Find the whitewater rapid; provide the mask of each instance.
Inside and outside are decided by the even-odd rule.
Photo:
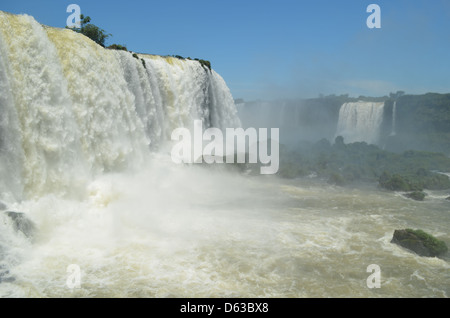
[[[210,167],[192,166],[188,168],[174,165],[157,157],[137,174],[110,174],[99,178],[89,185],[89,198],[85,200],[72,200],[49,196],[16,204],[11,208],[26,211],[39,230],[33,243],[19,235],[8,235],[8,278],[15,280],[0,282],[0,297],[285,297],[448,297],[450,292],[448,259],[420,257],[390,242],[394,229],[407,227],[421,228],[448,242],[447,225],[450,220],[446,200],[433,198],[423,202],[409,200],[400,195],[382,192],[374,188],[345,189],[324,184],[316,180],[278,180],[274,178],[249,177]],[[381,267],[381,289],[371,289],[366,285],[367,267],[375,263]],[[71,288],[67,283],[69,265],[79,266],[81,273],[79,288]],[[10,230],[2,228],[0,236],[6,236]]]

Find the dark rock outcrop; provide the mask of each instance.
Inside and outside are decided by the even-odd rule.
[[[412,192],[404,194],[406,197],[417,201],[424,201],[426,195],[427,194],[422,191],[416,191]]]
[[[12,219],[14,228],[16,231],[21,232],[26,236],[30,238],[34,237],[35,229],[35,225],[24,213],[8,211],[4,213],[9,216]]]
[[[2,265],[0,265],[0,283],[5,282],[11,282],[15,281],[15,278],[11,276],[9,270],[8,270]]]
[[[447,252],[448,248],[444,242],[421,230],[404,229],[400,230],[395,230],[391,242],[399,245],[412,251],[421,256],[430,257],[438,257]]]
[[[36,227],[34,223],[27,217],[25,213],[16,212],[10,211],[5,211],[2,219],[2,222],[5,222],[11,230],[17,233],[21,232],[25,237],[31,241],[35,240],[34,239],[34,235],[36,231]],[[8,250],[7,246],[3,245],[3,242],[0,242],[0,283],[14,282],[15,278],[11,274],[5,262],[6,256],[8,254]]]

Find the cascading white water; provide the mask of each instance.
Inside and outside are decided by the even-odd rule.
[[[213,70],[208,70],[196,61],[139,54],[140,59],[134,58],[131,53],[104,49],[86,37],[70,30],[44,27],[28,15],[16,15],[0,12],[0,61],[1,119],[0,123],[2,163],[0,169],[2,197],[24,198],[56,192],[71,195],[80,195],[90,177],[104,173],[140,167],[149,153],[149,145],[153,150],[169,139],[172,130],[178,127],[191,127],[195,119],[204,120],[204,127],[214,126],[221,129],[239,127],[240,123],[231,93],[222,78]]]
[[[212,126],[222,129],[239,127],[240,123],[231,93],[219,74],[204,67],[196,61],[140,54],[137,58],[129,52],[104,49],[88,38],[70,30],[42,26],[29,15],[14,15],[0,11],[0,238],[0,284],[16,280],[9,273],[32,254],[31,248],[40,249],[35,245],[31,245],[30,239],[15,230],[13,221],[3,210],[22,211],[37,224],[42,241],[57,239],[58,245],[70,255],[72,249],[85,251],[86,244],[108,244],[111,240],[109,229],[115,218],[115,212],[100,220],[98,214],[125,192],[114,188],[129,176],[144,172],[147,167],[160,161],[163,166],[169,159],[165,143],[169,148],[172,129],[180,127],[191,128],[197,119],[203,120],[205,129]],[[156,169],[149,178],[157,180],[153,191],[166,182],[159,178],[160,172]],[[98,235],[78,230],[95,226]],[[60,249],[52,244],[53,248],[44,253],[52,254]],[[68,225],[59,238],[57,229]],[[67,260],[63,255],[56,257],[65,264]],[[145,189],[147,197],[153,190]],[[47,202],[42,209],[39,202]],[[18,270],[20,276],[27,272]]]
[[[380,131],[383,118],[384,102],[371,102],[360,101],[354,102],[345,103],[340,107],[339,118],[337,127],[336,136],[343,136],[346,143],[359,142],[365,142],[371,144],[377,144],[380,135]]]
[[[392,117],[392,130],[390,135],[393,136],[397,135],[396,134],[396,115],[397,109],[396,111],[397,104],[396,106],[396,102],[395,100],[393,104]]]
[[[12,92],[11,84],[8,79],[11,77],[11,71],[2,38],[0,36],[0,157],[1,161],[0,170],[0,180],[8,180],[8,183],[0,181],[0,193],[10,193],[6,199],[13,200],[13,193],[20,196],[23,190],[21,182],[22,168],[21,161],[23,157],[23,151],[21,145],[21,129],[19,129],[18,115],[15,106],[14,98]]]
[[[164,105],[164,109],[157,109],[156,113],[159,118],[160,123],[153,127],[161,127],[161,134],[153,132],[152,135],[165,139],[169,138],[172,131],[178,127],[191,127],[194,120],[201,119],[206,127],[215,127],[222,129],[240,126],[240,122],[234,101],[228,87],[220,75],[213,70],[208,71],[195,60],[181,60],[177,58],[140,54],[139,57],[143,58],[150,83],[150,87],[155,87],[157,91],[149,94],[157,100],[156,105]],[[130,54],[119,52],[118,54],[125,54],[128,59],[133,59]],[[143,68],[142,64],[137,67]]]

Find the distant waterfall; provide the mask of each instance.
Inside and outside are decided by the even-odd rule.
[[[396,102],[395,100],[393,104],[392,117],[392,127],[391,134],[389,135],[394,136],[396,135]]]
[[[383,118],[384,102],[371,102],[360,101],[356,102],[352,102],[343,104],[340,109],[336,136],[343,136],[345,143],[360,142],[365,142],[369,144],[377,144],[380,134],[380,130]]]

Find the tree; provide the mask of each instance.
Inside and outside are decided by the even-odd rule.
[[[405,95],[405,92],[403,91],[397,91],[396,93],[392,93],[392,91],[389,95],[389,96],[391,99],[395,99],[395,100],[399,98],[404,95]]]
[[[105,47],[105,40],[112,35],[110,34],[105,33],[106,31],[102,29],[97,26],[90,23],[91,19],[88,15],[85,17],[82,13],[80,16],[81,24],[80,28],[72,28],[74,31],[82,34],[88,37],[103,47]]]

